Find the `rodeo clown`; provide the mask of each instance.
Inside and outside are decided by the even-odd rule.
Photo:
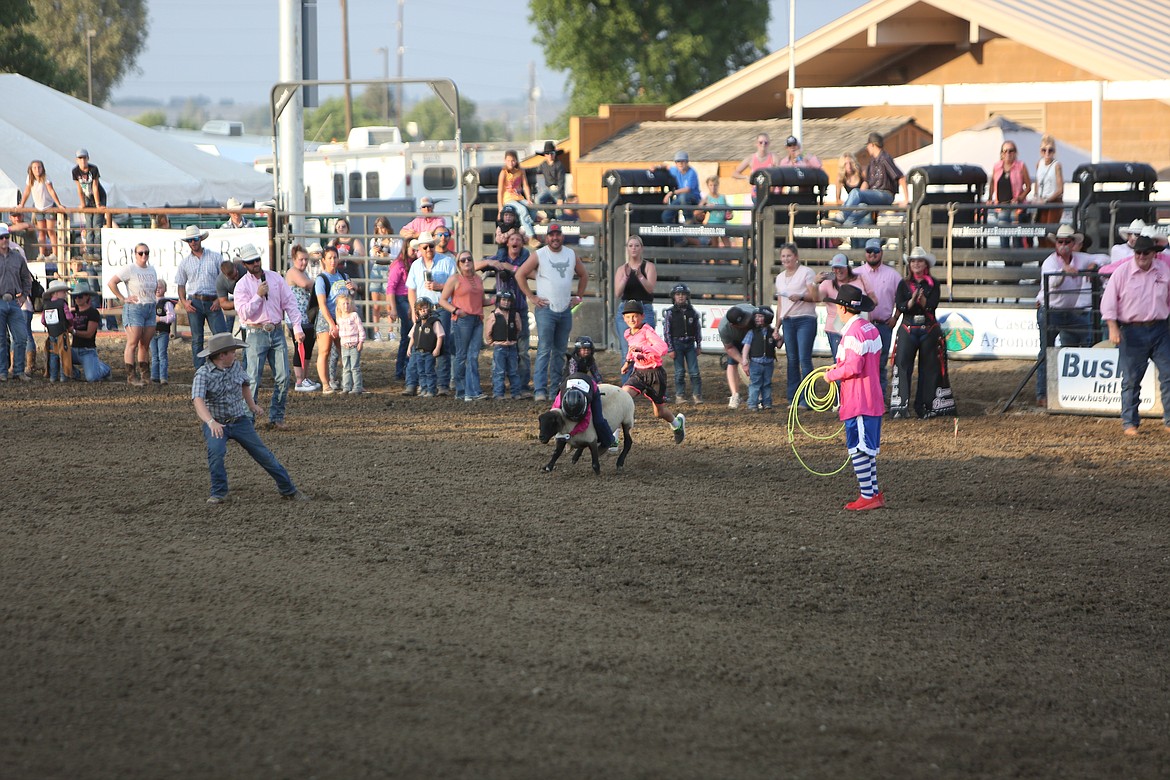
[[[879,491],[876,470],[876,457],[879,453],[881,422],[885,409],[880,380],[880,368],[882,344],[880,333],[874,325],[860,317],[860,313],[874,310],[874,302],[855,285],[845,284],[838,289],[836,299],[826,298],[826,303],[836,305],[836,313],[841,326],[841,337],[835,365],[823,375],[826,382],[839,382],[839,415],[845,426],[847,446],[860,489],[860,497],[844,506],[846,510],[863,511],[885,507],[884,494]]]

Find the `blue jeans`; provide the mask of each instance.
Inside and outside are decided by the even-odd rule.
[[[355,347],[341,347],[342,379],[342,392],[363,392],[364,388],[361,367],[361,352]]]
[[[514,208],[521,224],[523,233],[529,237],[533,237],[535,234],[534,222],[527,205],[519,201],[510,201],[504,206],[510,206]]]
[[[747,406],[749,410],[753,410],[760,406],[771,409],[773,404],[772,395],[772,383],[775,361],[758,362],[753,360],[749,362],[749,385]]]
[[[805,377],[812,372],[812,349],[816,334],[817,321],[815,316],[784,317],[781,322],[787,360],[787,381],[786,394],[790,403],[797,403],[806,406],[808,402],[803,398],[797,399],[796,396],[799,386]]]
[[[395,365],[395,378],[401,380],[406,378],[406,368],[409,361],[409,335],[412,323],[408,295],[394,295],[394,302],[400,325],[400,336]]]
[[[1037,321],[1043,345],[1039,354],[1036,389],[1036,399],[1045,399],[1047,395],[1047,349],[1055,347],[1058,334],[1063,347],[1086,347],[1091,345],[1089,313],[1075,310],[1046,309],[1040,306],[1037,310]]]
[[[871,212],[863,210],[848,210],[858,205],[879,206],[887,206],[893,203],[895,194],[884,190],[864,189],[859,187],[851,191],[843,204],[842,209],[846,214],[843,224],[850,225],[858,225],[872,221]]]
[[[74,368],[74,378],[79,378],[83,376],[86,382],[97,382],[108,378],[111,373],[111,367],[99,359],[96,348],[73,348],[71,352]]]
[[[453,324],[453,335],[455,350],[454,372],[453,377],[457,396],[474,397],[482,394],[478,361],[483,342],[483,322],[482,317],[464,315]]]
[[[617,310],[614,321],[615,331],[617,336],[620,360],[624,362],[628,349],[628,343],[625,338],[625,334],[629,329],[625,323],[621,311],[621,301],[615,303]],[[656,317],[653,308],[648,304],[644,304],[644,315],[645,323],[653,329],[656,325]],[[632,368],[630,372],[621,374],[621,384],[625,384],[632,372]]]
[[[1121,341],[1119,347],[1120,366],[1122,373],[1121,416],[1123,428],[1138,427],[1140,423],[1139,407],[1141,384],[1148,367],[1148,361],[1153,361],[1157,370],[1163,406],[1163,423],[1170,427],[1170,327],[1163,321],[1149,327],[1121,325]]]
[[[701,397],[702,391],[701,377],[698,362],[698,350],[696,345],[692,344],[688,346],[676,346],[674,353],[674,377],[676,402],[680,402],[685,394],[685,378],[688,373],[690,377],[693,397]]]
[[[271,366],[274,382],[269,411],[269,421],[283,423],[289,390],[289,357],[283,327],[277,326],[270,332],[254,329],[248,329],[246,343],[247,364],[246,368],[251,379],[251,390],[254,400],[258,401],[260,385],[265,364]]]
[[[830,354],[833,359],[836,359],[838,347],[842,339],[840,333],[830,331],[826,331],[826,335],[830,348]]]
[[[10,342],[8,337],[11,332],[11,347],[13,351],[13,372],[15,376],[21,374],[25,371],[26,353],[26,343],[29,337],[26,321],[25,313],[16,301],[0,301],[0,376],[8,376]]]
[[[449,388],[452,384],[452,363],[451,356],[454,351],[452,343],[452,314],[445,309],[436,306],[439,319],[443,327],[445,335],[443,348],[440,355],[436,360],[435,369],[438,388]]]
[[[698,206],[700,199],[698,193],[688,192],[671,197],[669,203],[678,206]],[[661,215],[661,222],[668,224],[678,224],[678,217],[679,209],[674,209],[668,208],[663,211]]]
[[[536,394],[544,394],[550,399],[554,397],[562,380],[564,365],[564,356],[572,327],[573,317],[571,309],[566,308],[563,312],[554,312],[548,306],[535,309],[535,316],[538,334],[538,344],[535,368],[534,389]],[[552,359],[555,353],[556,359]]]
[[[228,494],[228,485],[227,474],[224,462],[228,440],[235,440],[274,479],[281,495],[290,495],[296,492],[296,488],[285,469],[277,460],[273,453],[263,444],[255,430],[253,421],[250,417],[244,416],[229,424],[223,425],[224,435],[220,438],[213,437],[208,426],[204,423],[202,429],[207,446],[207,454],[211,487],[211,496],[222,497]]]
[[[63,376],[62,371],[61,359],[54,351],[57,345],[57,341],[59,337],[46,336],[46,353],[45,358],[48,371],[48,377],[50,382],[65,381],[68,377]]]
[[[204,349],[204,328],[205,322],[211,329],[212,334],[227,332],[228,328],[223,312],[218,309],[211,311],[215,302],[188,298],[195,311],[188,313],[188,319],[191,331],[191,347],[195,370],[198,370],[205,362],[207,358],[198,357],[198,353]]]
[[[408,365],[406,383],[407,387],[417,387],[420,392],[425,391],[433,393],[437,392],[437,383],[435,370],[436,358],[429,352],[418,350],[411,353],[410,361]]]
[[[83,216],[86,229],[83,232],[83,240],[92,254],[100,256],[100,228],[104,226],[104,215],[97,213],[85,213]],[[96,206],[96,201],[84,205],[91,208]]]
[[[502,399],[505,395],[505,377],[510,384],[513,398],[519,397],[522,387],[519,372],[518,349],[516,345],[511,346],[497,346],[493,348],[492,377],[493,397]]]
[[[887,321],[872,320],[871,323],[879,332],[882,344],[880,370],[880,381],[883,397],[883,399],[888,398],[888,361],[893,339],[893,328],[891,328]]]
[[[168,353],[170,336],[170,332],[156,332],[150,343],[151,365],[151,381],[169,381],[169,366]]]

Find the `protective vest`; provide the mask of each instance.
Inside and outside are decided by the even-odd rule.
[[[700,323],[698,313],[690,304],[683,307],[672,306],[668,313],[670,320],[670,332],[672,341],[690,344],[698,343],[700,336]]]
[[[64,299],[44,302],[43,317],[47,333],[54,338],[58,337],[68,330],[68,322],[66,312],[68,304]]]
[[[421,351],[429,353],[433,353],[438,343],[438,335],[435,327],[438,322],[438,316],[432,312],[425,321],[416,323],[415,327],[418,329],[414,344],[415,351]]]
[[[775,342],[770,327],[753,328],[753,335],[749,353],[749,358],[769,358],[774,359],[775,355]]]
[[[518,339],[519,329],[516,317],[510,316],[512,312],[506,313],[502,311],[497,311],[494,315],[490,332],[490,337],[493,342],[515,341]]]

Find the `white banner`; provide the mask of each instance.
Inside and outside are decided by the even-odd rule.
[[[1048,398],[1050,411],[1072,411],[1119,415],[1121,410],[1121,388],[1122,374],[1119,359],[1119,350],[1112,348],[1062,348],[1048,352]],[[1162,417],[1162,407],[1156,368],[1149,363],[1141,384],[1139,414],[1149,417]]]
[[[121,228],[102,230],[103,260],[101,271],[103,291],[112,275],[133,262],[134,247],[141,242],[151,249],[150,263],[157,271],[159,278],[167,282],[168,295],[175,296],[175,274],[181,261],[188,253],[188,246],[182,239],[184,230],[167,230]],[[245,228],[241,229],[210,229],[208,238],[203,241],[203,247],[222,253],[226,259],[231,259],[242,245],[250,243],[259,250],[264,268],[270,268],[267,228]]]

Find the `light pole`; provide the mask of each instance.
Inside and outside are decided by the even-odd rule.
[[[92,106],[93,102],[93,89],[92,66],[92,41],[96,36],[96,31],[90,28],[86,33],[87,70],[88,92],[88,101]]]
[[[380,88],[380,100],[383,104],[383,114],[384,124],[389,125],[389,95],[388,84],[383,84]],[[382,55],[383,63],[383,78],[389,80],[389,47],[379,47],[374,51]]]

